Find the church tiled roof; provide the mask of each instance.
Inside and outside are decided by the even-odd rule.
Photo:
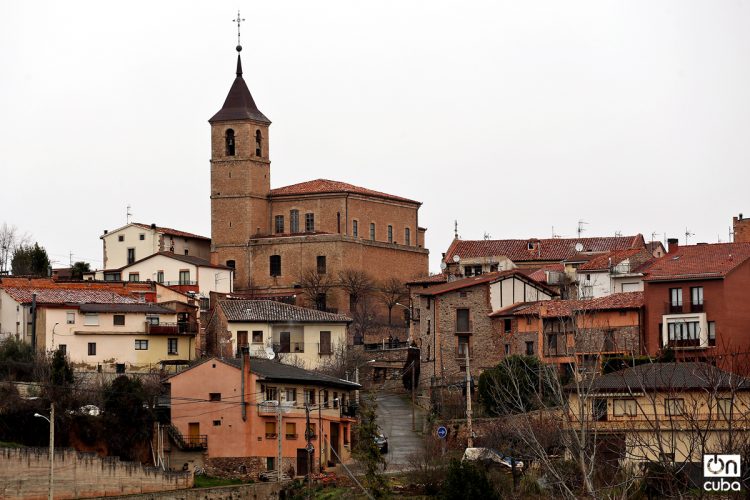
[[[302,195],[332,193],[349,193],[370,196],[422,205],[420,202],[397,196],[365,188],[343,182],[324,179],[317,179],[270,190],[271,196]]]

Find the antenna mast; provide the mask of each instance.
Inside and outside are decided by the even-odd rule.
[[[129,203],[126,208],[126,224],[130,224],[130,218],[132,215],[131,210],[131,206]]]
[[[690,231],[686,226],[685,233],[685,245],[689,245],[688,244],[689,237],[695,235],[694,233],[690,232]]]
[[[589,223],[583,220],[579,220],[578,223],[578,224],[577,232],[579,240],[581,237],[581,235],[586,229],[582,226]]]

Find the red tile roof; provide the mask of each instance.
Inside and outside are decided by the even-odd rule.
[[[526,304],[522,304],[514,309],[506,308],[493,312],[492,317],[511,314],[522,316],[532,315],[545,318],[570,316],[574,312],[584,313],[591,311],[634,309],[643,308],[644,300],[643,292],[624,292],[587,300],[559,300],[539,301]]]
[[[98,281],[84,281],[58,282],[48,278],[38,278],[34,279],[14,277],[3,277],[0,281],[0,288],[7,292],[17,301],[24,303],[31,303],[33,293],[37,293],[37,302],[42,303],[83,303],[87,302],[102,303],[128,303],[137,301],[138,297],[153,291],[152,284],[123,282],[111,283]]]
[[[406,283],[408,285],[433,284],[446,283],[449,277],[445,274],[439,273],[437,274],[415,278],[411,280]]]
[[[545,290],[552,295],[557,295],[554,291],[545,285],[530,278],[524,273],[518,270],[506,270],[483,274],[431,286],[418,292],[421,295],[433,296],[465,288],[487,283],[491,283],[507,277],[515,277]]]
[[[722,278],[735,269],[750,259],[750,243],[724,243],[720,244],[706,244],[686,246],[680,246],[671,253],[667,254],[653,262],[648,269],[644,281],[661,281],[691,279],[703,279]]]
[[[32,303],[32,294],[36,293],[36,300],[38,304],[58,304],[103,303],[110,304],[115,303],[122,304],[139,302],[134,298],[120,295],[112,291],[102,290],[88,290],[64,288],[55,289],[47,288],[20,288],[8,287],[4,289],[15,301],[24,304]]]
[[[324,179],[318,179],[309,181],[270,190],[271,197],[278,196],[303,195],[314,194],[337,193],[349,193],[370,196],[421,205],[421,202],[357,186],[343,182]]]
[[[642,253],[645,261],[651,254],[645,248],[629,248],[622,250],[617,250],[598,255],[578,267],[578,271],[583,271],[608,270],[612,267],[616,266],[629,258]]]
[[[592,252],[604,252],[634,248],[644,248],[645,244],[642,234],[638,234],[634,236],[611,237],[534,239],[512,240],[454,240],[446,253],[445,262],[451,265],[455,254],[464,259],[497,256],[506,256],[514,262],[533,261],[563,261],[580,253],[574,248],[578,242],[582,245],[581,253]],[[529,243],[533,243],[533,250],[528,248]]]
[[[155,229],[157,231],[167,235],[186,238],[201,239],[210,241],[210,238],[192,233],[165,227],[157,226],[154,228],[149,224],[137,223],[133,223],[131,224],[145,229]]]
[[[537,269],[532,272],[528,273],[527,276],[541,283],[547,283],[547,272],[564,272],[564,265],[560,263],[555,263]]]

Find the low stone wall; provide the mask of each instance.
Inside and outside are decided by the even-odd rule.
[[[214,458],[209,458],[204,461],[207,476],[229,479],[237,479],[245,481],[252,480],[257,481],[260,473],[267,470],[265,457],[218,457]],[[292,470],[296,469],[296,458],[284,457],[282,460],[282,471],[288,473]]]
[[[179,500],[256,500],[268,499],[272,500],[280,498],[280,491],[286,486],[282,483],[255,483],[253,484],[184,490],[156,493],[142,494],[136,495],[99,497],[99,498],[109,500],[117,499],[138,500],[156,500],[160,499]]]
[[[58,499],[89,498],[104,496],[146,493],[191,488],[193,484],[192,474],[184,472],[166,472],[154,467],[147,467],[131,462],[123,462],[115,457],[99,457],[92,453],[81,453],[71,449],[56,449],[54,459],[54,497]],[[48,498],[49,453],[47,448],[0,448],[0,498],[11,498],[29,500],[42,500]]]

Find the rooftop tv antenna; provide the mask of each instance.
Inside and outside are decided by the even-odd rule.
[[[733,228],[731,227],[729,227],[728,234],[729,237],[728,242],[732,242],[733,240],[734,235]]]
[[[129,203],[126,208],[126,224],[130,224],[130,219],[132,215],[131,210],[131,206]]]
[[[615,237],[622,237],[622,231],[620,230],[616,230],[615,233]]]
[[[656,232],[652,232],[651,235],[652,238],[651,239],[652,242],[656,241],[656,237],[658,233]]]
[[[585,231],[584,225],[588,224],[589,223],[583,220],[579,220],[578,222],[578,226],[577,230],[578,238],[581,238],[581,234]]]
[[[485,232],[483,236],[484,241],[491,240],[492,237],[490,233]]]
[[[555,238],[561,238],[561,235],[555,233],[555,230],[553,225],[552,227],[552,233],[551,237],[554,239]]]
[[[691,232],[690,231],[686,226],[685,233],[685,245],[688,245],[688,241],[690,236],[694,236],[696,234]]]
[[[458,231],[458,224],[457,220],[454,220],[454,239],[458,239],[459,238]]]

